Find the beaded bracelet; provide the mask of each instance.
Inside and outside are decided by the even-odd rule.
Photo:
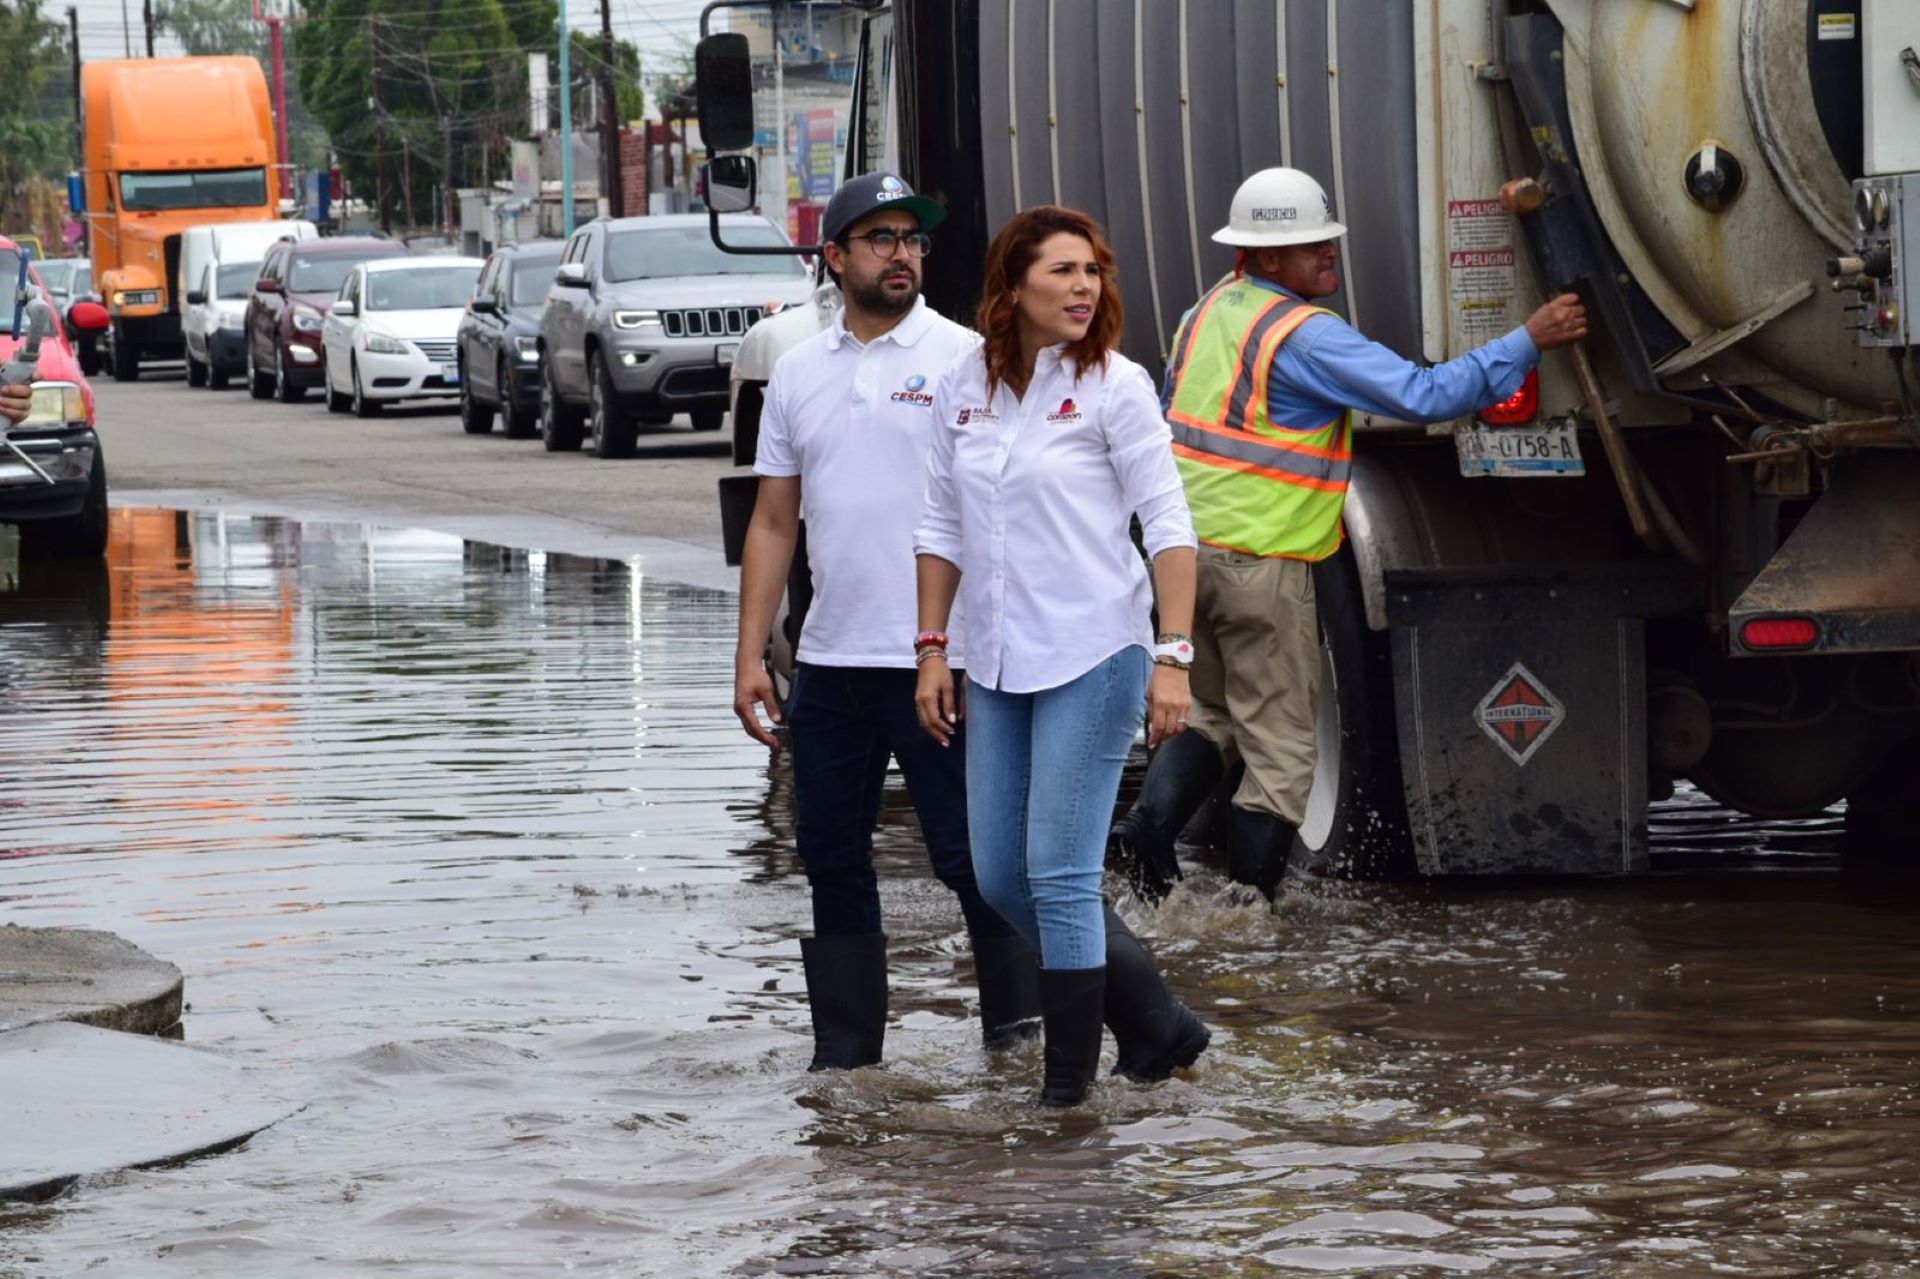
[[[1186,672],[1191,670],[1191,663],[1180,661],[1174,657],[1154,657],[1153,664],[1157,666],[1162,666]]]
[[[930,658],[939,658],[947,661],[947,654],[943,647],[939,646],[929,645],[917,652],[915,660],[917,666],[922,664]]]

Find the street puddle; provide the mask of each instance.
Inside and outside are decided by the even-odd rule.
[[[1840,872],[1835,819],[1770,829],[1683,794],[1655,814],[1655,874],[1629,883],[1290,888],[1277,908],[1241,904],[1204,865],[1157,911],[1124,906],[1185,996],[1218,1030],[1198,1072],[1152,1089],[1102,1081],[1083,1110],[1033,1110],[1038,1050],[990,1060],[979,1050],[959,916],[924,865],[903,791],[889,787],[878,854],[894,965],[886,1068],[812,1076],[797,944],[809,912],[792,846],[788,772],[743,736],[730,711],[734,599],[650,577],[646,565],[515,551],[420,531],[155,510],[121,510],[107,570],[0,565],[0,919],[112,929],[186,970],[190,1040],[272,1073],[307,1109],[228,1155],[95,1181],[56,1203],[0,1211],[0,1274],[403,1273],[1216,1275],[1220,1274],[1909,1274],[1920,1268],[1916,976],[1909,889]]]

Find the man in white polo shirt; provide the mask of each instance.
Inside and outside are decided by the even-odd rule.
[[[900,762],[937,878],[955,892],[973,943],[984,1041],[994,1049],[1038,1031],[1037,956],[983,900],[974,879],[966,819],[964,750],[940,747],[918,725],[915,709],[916,593],[912,534],[922,506],[934,386],[946,366],[978,342],[976,334],[932,312],[921,297],[921,259],[945,210],[888,173],[850,180],[830,201],[821,224],[826,262],[842,288],[843,306],[828,329],[781,356],[766,389],[755,467],[762,479],[743,553],[734,709],[750,735],[777,750],[780,743],[759,715],[783,719],[762,659],[804,517],[813,592],[798,644],[796,677],[784,714],[793,755],[797,847],[811,886],[814,936],[801,941],[814,1033],[813,1070],[860,1067],[880,1061],[886,1021],[888,966],[871,845],[889,759]],[[953,666],[964,665],[956,626],[946,644]]]

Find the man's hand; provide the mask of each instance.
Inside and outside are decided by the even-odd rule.
[[[27,417],[31,409],[33,392],[31,386],[26,384],[0,386],[0,415],[16,425]]]
[[[1565,293],[1548,301],[1533,313],[1526,322],[1525,327],[1536,348],[1542,353],[1585,338],[1588,331],[1586,310],[1576,293]]]
[[[782,716],[771,678],[763,664],[756,660],[750,665],[742,661],[736,668],[734,710],[749,735],[776,751],[780,749],[781,742],[762,721],[756,707],[763,706],[774,725],[781,723]]]

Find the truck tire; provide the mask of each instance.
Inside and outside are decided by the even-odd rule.
[[[88,489],[81,509],[74,515],[60,519],[25,522],[18,527],[22,554],[40,559],[73,559],[96,558],[105,554],[108,538],[108,492],[103,450],[96,446],[90,471]]]
[[[1312,568],[1322,632],[1322,681],[1319,701],[1316,774],[1306,814],[1292,852],[1291,869],[1301,875],[1355,879],[1400,879],[1416,873],[1400,767],[1389,636],[1368,629],[1355,556],[1350,545]]]
[[[595,351],[589,354],[588,369],[590,393],[588,421],[596,456],[605,459],[621,459],[633,457],[636,451],[638,430],[636,421],[623,409],[601,353]]]
[[[543,374],[540,403],[540,431],[545,449],[550,452],[578,451],[582,443],[584,423],[581,411],[567,404],[554,384],[550,364]]]
[[[128,335],[123,324],[115,321],[111,331],[111,359],[112,375],[115,381],[124,383],[137,381],[139,377],[139,366],[140,354],[137,343]]]

